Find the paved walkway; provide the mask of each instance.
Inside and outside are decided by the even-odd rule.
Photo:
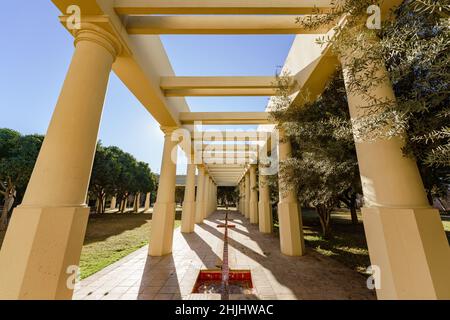
[[[191,293],[200,269],[215,268],[220,267],[223,248],[223,229],[217,228],[217,224],[223,222],[225,212],[216,212],[207,219],[204,224],[196,225],[194,234],[182,234],[179,228],[174,231],[173,254],[162,257],[151,257],[147,255],[148,246],[142,248],[79,283],[74,295],[74,299],[115,299],[130,300],[141,299],[145,300],[194,299],[220,299],[220,295],[197,295]],[[280,253],[278,237],[261,234],[256,226],[252,225],[239,213],[233,212],[228,216],[237,227],[229,230],[229,261],[231,269],[250,269],[255,290],[253,295],[230,295],[231,299],[375,299],[374,293],[366,288],[366,279],[356,272],[329,258],[310,250],[302,257],[286,257]]]

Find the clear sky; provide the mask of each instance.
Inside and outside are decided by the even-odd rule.
[[[58,20],[59,12],[50,0],[16,0],[3,3],[0,18],[2,22],[0,37],[2,44],[0,51],[0,127],[8,127],[25,134],[36,133],[45,134],[51,116],[73,53],[73,38],[60,24]],[[220,36],[186,36],[163,36],[162,40],[176,74],[180,76],[188,76],[273,75],[283,65],[294,37],[290,35]],[[104,145],[115,145],[132,154],[139,160],[147,162],[155,173],[160,171],[163,137],[158,124],[113,73],[109,83],[99,136]],[[192,111],[263,111],[267,104],[268,97],[233,97],[195,98],[186,98]],[[185,165],[178,165],[178,174],[185,173]]]

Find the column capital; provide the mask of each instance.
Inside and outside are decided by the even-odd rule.
[[[171,135],[174,131],[178,129],[178,127],[166,126],[161,126],[160,128],[161,130],[164,134],[166,138]]]
[[[121,54],[123,48],[122,45],[118,39],[104,29],[92,23],[81,23],[81,28],[73,31],[73,34],[75,38],[74,43],[75,47],[80,42],[84,41],[88,41],[93,42],[105,48],[112,56],[114,61],[117,56]]]

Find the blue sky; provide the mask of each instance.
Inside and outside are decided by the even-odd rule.
[[[3,44],[0,53],[0,127],[12,128],[25,134],[36,133],[45,133],[73,53],[73,39],[59,23],[58,18],[59,13],[50,0],[16,0],[3,3],[0,18],[3,26],[0,30],[0,38]],[[176,74],[180,76],[189,76],[274,75],[278,68],[283,64],[293,40],[293,36],[280,35],[270,36],[254,35],[256,36],[163,36],[162,40]],[[115,145],[132,154],[139,160],[149,163],[152,170],[159,173],[161,158],[163,137],[158,124],[113,73],[109,83],[99,136],[104,145]],[[195,98],[186,98],[192,111],[263,111],[267,103],[268,97],[233,97]],[[180,165],[177,170],[180,174],[185,172],[185,165]],[[20,12],[20,17],[15,13]]]

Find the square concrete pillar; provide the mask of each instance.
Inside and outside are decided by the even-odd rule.
[[[244,214],[247,219],[251,218],[250,217],[250,189],[251,191],[250,184],[250,175],[248,171],[247,171],[244,178],[245,184],[244,183],[245,188],[244,209]]]
[[[151,229],[150,233],[149,256],[162,256],[172,253],[173,233],[176,206],[175,201],[176,175],[176,170],[177,154],[176,150],[178,142],[176,138],[172,134],[176,128],[172,127],[161,127],[165,135],[164,140],[164,145],[160,176],[156,202],[153,209]]]
[[[195,222],[198,223],[196,224],[203,223],[204,218],[203,217],[203,205],[204,201],[205,185],[204,186],[205,180],[205,169],[203,165],[199,165],[198,168],[198,181],[196,199],[196,201]]]
[[[273,229],[273,221],[272,208],[270,202],[270,192],[267,180],[267,176],[260,174],[259,177],[259,201],[258,205],[259,223],[259,231],[263,233],[272,233]]]
[[[302,224],[301,213],[297,200],[295,186],[289,186],[281,173],[279,175],[279,195],[278,212],[280,241],[280,248],[282,253],[289,256],[302,256],[305,252]],[[291,144],[288,138],[284,135],[284,131],[280,129],[279,156],[280,163],[287,160],[291,155]]]
[[[188,164],[187,169],[187,175],[185,191],[183,206],[182,218],[181,231],[184,233],[191,233],[194,231],[195,223],[195,210],[196,206],[195,197],[195,174],[196,168],[195,164]]]
[[[253,224],[257,224],[258,222],[258,192],[256,189],[257,185],[256,170],[256,165],[251,165],[249,170],[250,178],[250,192],[249,209],[249,213],[250,223]]]

